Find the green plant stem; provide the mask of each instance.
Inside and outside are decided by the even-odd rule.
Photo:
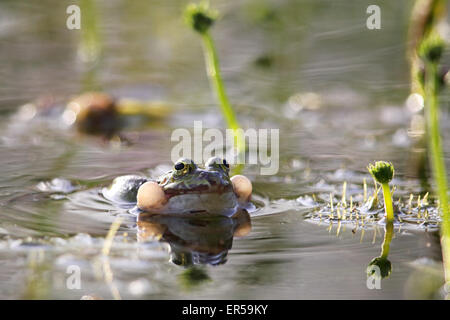
[[[445,165],[442,148],[439,125],[438,76],[437,63],[426,62],[425,101],[426,104],[425,109],[427,125],[427,130],[429,150],[432,161],[433,174],[437,183],[440,206],[442,213],[441,236],[441,243],[443,254],[445,277],[446,282],[450,282],[450,221],[448,201],[447,190],[447,178]]]
[[[392,198],[390,188],[388,183],[383,183],[382,185],[384,201],[385,210],[387,222],[393,222],[394,220],[394,214],[393,209]]]
[[[223,82],[220,71],[217,52],[212,37],[208,31],[202,34],[207,72],[220,104],[223,115],[229,128],[233,130],[235,136],[238,153],[242,153],[245,152],[245,142],[243,134],[233,109],[228,99]]]

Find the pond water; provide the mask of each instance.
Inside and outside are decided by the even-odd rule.
[[[337,223],[317,213],[329,210],[329,196],[337,206],[346,183],[346,197],[361,203],[366,178],[369,195],[374,191],[366,166],[374,160],[390,160],[396,167],[394,198],[408,209],[408,198],[413,194],[412,206],[429,191],[429,172],[421,167],[420,115],[405,104],[409,91],[409,73],[406,55],[406,35],[412,0],[378,1],[382,11],[382,30],[367,30],[365,22],[370,1],[353,0],[211,1],[224,14],[213,30],[228,91],[243,128],[278,128],[280,133],[280,165],[277,175],[260,175],[259,165],[247,165],[242,172],[253,182],[255,210],[241,221],[192,222],[181,219],[141,219],[104,199],[99,191],[118,175],[139,174],[154,177],[171,168],[171,132],[177,128],[192,128],[194,121],[202,121],[204,127],[225,127],[206,77],[200,39],[184,25],[181,17],[186,1],[95,1],[98,13],[95,32],[100,54],[95,62],[82,62],[79,56],[83,46],[81,32],[66,29],[66,8],[71,1],[43,1],[7,0],[0,2],[0,138],[0,299],[79,299],[86,294],[108,299],[229,299],[359,299],[438,298],[442,280],[439,236],[431,205],[429,216],[395,224],[390,249],[391,275],[381,281],[381,289],[368,290],[366,268],[371,260],[380,255],[385,231],[377,219],[361,225],[348,221]],[[116,97],[163,101],[172,109],[165,119],[145,125],[131,125],[112,141],[78,133],[53,115],[28,117],[18,113],[19,107],[47,94],[64,101],[81,92],[94,89],[106,91]],[[449,168],[450,160],[449,94],[441,96],[445,158]],[[71,265],[81,268],[81,290],[66,287]],[[121,222],[107,257],[101,255],[109,229],[117,221]],[[148,235],[160,234],[160,242]]]

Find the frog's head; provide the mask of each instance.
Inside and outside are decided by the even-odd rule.
[[[182,194],[205,193],[222,193],[232,191],[232,184],[229,175],[229,167],[225,160],[215,159],[209,159],[217,161],[208,161],[204,169],[200,169],[192,160],[183,158],[176,162],[172,170],[159,178],[157,182],[163,189],[165,193],[170,196],[174,196]]]
[[[144,184],[139,188],[137,197],[138,207],[145,211],[161,210],[183,212],[189,211],[216,210],[222,211],[237,207],[238,203],[248,202],[251,194],[251,182],[245,177],[240,175],[230,178],[229,173],[229,164],[223,159],[215,157],[207,161],[204,168],[199,168],[192,160],[184,158],[178,160],[170,171],[160,177],[155,181],[150,181]]]

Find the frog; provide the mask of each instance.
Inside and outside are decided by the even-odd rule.
[[[204,167],[200,167],[189,158],[181,158],[176,162],[171,170],[154,180],[134,175],[120,176],[114,179],[109,187],[103,188],[102,193],[105,198],[113,202],[125,205],[134,205],[133,211],[139,213],[145,212],[161,214],[180,215],[203,213],[231,217],[241,209],[251,208],[252,183],[246,176],[238,174],[230,177],[230,166],[226,159],[218,157],[212,157],[206,162]]]

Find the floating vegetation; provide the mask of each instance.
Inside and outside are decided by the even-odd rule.
[[[383,204],[379,199],[379,195],[381,188],[374,183],[372,194],[367,197],[368,187],[365,178],[362,185],[358,190],[363,190],[363,192],[348,196],[347,181],[343,182],[341,195],[332,193],[326,194],[313,195],[307,198],[303,197],[296,200],[303,206],[311,207],[311,211],[306,216],[307,220],[315,223],[330,224],[330,231],[333,225],[338,224],[338,234],[341,225],[346,225],[351,227],[354,232],[359,229],[371,229],[388,221],[383,214],[385,210]],[[392,202],[393,222],[397,228],[409,228],[427,231],[434,231],[438,230],[441,219],[439,214],[437,204],[429,199],[429,195],[427,192],[424,196],[411,194],[405,199],[401,198],[397,199]]]

